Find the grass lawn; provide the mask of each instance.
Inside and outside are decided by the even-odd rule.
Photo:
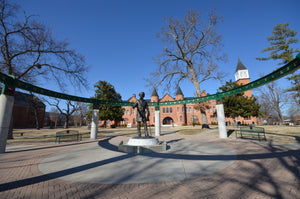
[[[284,143],[300,143],[300,126],[258,126],[265,129],[265,132],[267,141],[270,141]],[[217,130],[217,126],[210,125],[211,129],[212,128],[207,134],[207,130],[203,129],[202,128],[198,126],[193,129],[188,127],[184,129],[178,130],[177,133],[183,135],[200,135],[205,132],[207,136],[219,137],[219,133]],[[235,139],[235,134],[234,130],[237,129],[231,126],[228,126],[226,130],[231,131],[231,133],[229,137]]]
[[[14,129],[14,139],[6,141],[8,145],[37,145],[49,143],[55,143],[55,138],[56,132],[61,131],[66,129],[61,128],[55,129],[44,128],[39,130],[33,129]],[[300,143],[300,126],[259,126],[265,128],[266,135],[267,141],[270,141],[284,143]],[[162,130],[164,129],[173,131],[180,135],[201,135],[206,136],[219,137],[218,126],[210,125],[211,129],[201,129],[201,126],[189,126],[167,127],[163,127]],[[115,129],[107,128],[100,128],[97,137],[99,138],[103,137],[123,135],[124,136],[137,136],[136,128],[113,128]],[[90,138],[90,130],[86,127],[79,128],[69,128],[69,130],[78,130],[82,135],[84,141]],[[232,132],[230,136],[231,139],[235,139],[235,128],[231,126],[227,126],[227,130]]]

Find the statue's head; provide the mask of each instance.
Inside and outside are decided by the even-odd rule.
[[[139,95],[139,97],[143,99],[145,97],[145,93],[144,92],[140,92]]]

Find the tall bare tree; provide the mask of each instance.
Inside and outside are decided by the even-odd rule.
[[[200,84],[208,80],[213,79],[220,80],[223,74],[218,71],[218,61],[226,61],[226,56],[221,53],[221,42],[222,36],[217,33],[216,26],[222,21],[222,17],[217,16],[215,8],[209,12],[207,19],[203,19],[201,13],[193,10],[188,10],[182,21],[176,18],[170,18],[165,21],[166,25],[162,27],[161,31],[158,35],[166,45],[161,55],[155,58],[159,65],[158,69],[150,75],[150,78],[148,79],[149,85],[156,87],[163,86],[168,89],[172,87],[177,88],[179,84],[182,80],[188,80],[194,85],[197,96],[201,96],[201,91]],[[201,111],[203,124],[207,124],[207,119],[205,115],[205,104],[202,109]]]
[[[68,79],[73,85],[82,86],[86,86],[87,82],[84,75],[88,68],[85,64],[85,58],[74,50],[69,48],[69,44],[66,40],[62,41],[58,41],[52,37],[51,31],[43,24],[37,21],[38,17],[33,15],[27,15],[20,7],[12,1],[4,0],[0,0],[0,72],[15,76],[16,79],[21,79],[30,83],[36,83],[39,77],[57,82],[60,87],[65,87],[66,79]],[[12,132],[11,130],[8,134],[8,138],[13,139]],[[20,15],[23,11],[23,17]]]
[[[266,89],[262,88],[259,89],[260,93],[260,100],[261,106],[264,108],[261,108],[262,110],[263,112],[267,113],[272,116],[273,115],[277,118],[282,125],[283,123],[283,117],[282,110],[285,105],[286,105],[287,101],[287,94],[283,92],[285,91],[279,87],[275,82],[272,82],[263,87]],[[269,109],[269,111],[267,110],[263,110],[264,109]]]
[[[58,41],[52,37],[51,31],[44,25],[36,20],[36,16],[24,14],[23,19],[21,19],[17,13],[21,13],[21,10],[19,6],[6,0],[0,0],[0,48],[1,52],[0,65],[0,71],[7,74],[14,75],[18,79],[22,79],[28,82],[32,82],[37,80],[36,78],[41,76],[48,79],[55,79],[61,86],[67,77],[74,84],[76,83],[86,85],[86,80],[83,74],[86,72],[87,68],[84,57],[73,50],[68,48],[70,44],[66,41]]]
[[[43,124],[40,124],[40,112],[41,110],[45,110],[45,106],[43,102],[35,95],[31,92],[30,91],[30,96],[28,100],[32,105],[34,109],[35,121],[35,125],[37,130],[39,130],[42,125],[43,127]]]

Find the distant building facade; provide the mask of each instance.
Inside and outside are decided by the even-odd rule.
[[[182,104],[180,105],[160,106],[160,123],[163,125],[191,125],[194,123],[198,124],[202,124],[201,111],[194,109],[195,104]],[[162,102],[182,100],[189,99],[184,97],[183,93],[180,87],[178,87],[177,92],[174,98],[168,94],[166,94],[160,99],[155,89],[154,90],[150,99],[149,102]],[[235,75],[235,79],[238,84],[246,84],[250,82],[249,74],[248,70],[242,63],[238,58],[238,63],[236,69]],[[129,124],[133,126],[137,125],[136,120],[136,110],[129,106],[124,106],[124,111],[123,120],[124,118],[123,124]],[[209,100],[209,107],[206,111],[207,120],[208,124],[217,124],[217,116],[215,116],[216,108],[216,100]],[[236,117],[235,119],[237,123],[246,124],[250,124],[257,123],[257,118],[250,116],[245,118],[243,117]],[[150,113],[150,125],[155,125],[155,107],[149,107]],[[136,102],[137,100],[136,96],[134,93],[128,102]],[[249,90],[244,93],[245,96],[251,97],[253,91]],[[233,124],[233,118],[226,118],[226,122]],[[202,91],[201,96],[207,96],[206,91]]]
[[[44,123],[45,111],[45,104],[37,98],[25,93],[19,92],[16,91],[14,95],[13,119],[13,128],[35,128],[36,126],[36,122],[35,109],[37,109],[39,125],[39,128],[42,128]]]

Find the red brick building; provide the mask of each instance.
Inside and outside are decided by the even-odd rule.
[[[194,106],[196,104],[183,104],[181,105],[160,106],[160,123],[163,125],[181,125],[185,124],[190,125],[194,123],[198,123],[202,124],[202,120],[200,111],[195,109]],[[170,96],[169,94],[166,94],[160,99],[155,89],[154,90],[150,99],[149,102],[162,102],[189,99],[184,97],[183,92],[179,86],[175,97]],[[249,74],[247,69],[241,62],[239,58],[235,74],[235,79],[238,84],[246,84],[250,82]],[[127,124],[136,125],[136,110],[129,106],[124,107],[123,124]],[[217,117],[213,115],[216,111],[216,100],[209,100],[209,107],[206,111],[207,120],[209,124],[217,124]],[[235,118],[236,122],[241,123],[248,124],[257,123],[257,117],[248,117],[246,118],[240,117]],[[149,107],[150,113],[150,124],[153,125],[155,124],[155,107]],[[136,102],[137,100],[136,95],[134,94],[129,100],[129,102]],[[244,95],[251,97],[253,92],[250,90],[246,91]],[[233,124],[232,118],[226,118],[226,122]],[[203,90],[201,96],[206,96],[207,94]]]
[[[25,93],[17,92],[15,92],[14,98],[13,119],[13,128],[35,128],[36,126],[35,111],[35,107],[38,111],[39,128],[42,128],[44,123],[45,111],[45,104],[37,98]]]

